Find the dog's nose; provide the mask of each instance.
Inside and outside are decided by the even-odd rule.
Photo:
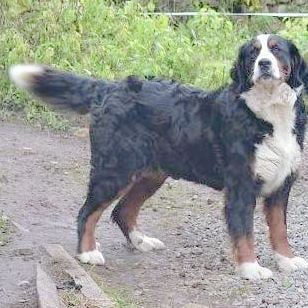
[[[261,69],[266,69],[270,67],[271,63],[271,61],[267,59],[264,58],[264,59],[259,60],[258,66],[259,65]]]

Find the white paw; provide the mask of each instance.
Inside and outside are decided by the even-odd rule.
[[[272,271],[266,268],[259,265],[257,261],[253,262],[245,262],[237,266],[236,270],[237,274],[243,278],[250,280],[255,280],[266,279],[271,278],[273,274]]]
[[[77,257],[82,263],[86,263],[94,265],[103,265],[105,262],[105,260],[101,252],[97,249],[91,251],[80,253]]]
[[[307,269],[308,267],[308,262],[304,259],[300,257],[291,257],[293,258],[286,257],[278,253],[275,253],[274,258],[276,259],[279,269],[283,271],[289,272],[301,269]]]
[[[145,235],[138,231],[135,230],[131,232],[130,231],[129,236],[130,240],[133,247],[134,247],[138,250],[143,252],[147,252],[153,250],[155,250],[164,249],[165,247],[164,243],[159,240],[155,238],[145,236]]]

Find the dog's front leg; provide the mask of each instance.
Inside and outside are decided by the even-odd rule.
[[[287,227],[287,210],[289,194],[294,181],[294,177],[290,176],[286,180],[283,186],[274,193],[266,198],[264,204],[264,211],[269,229],[270,242],[274,251],[274,256],[277,262],[279,269],[283,271],[291,271],[304,269],[308,269],[308,262],[304,259],[300,257],[294,255],[291,248],[288,240]]]
[[[249,172],[243,172],[235,177],[230,175],[227,179],[225,212],[228,230],[232,240],[234,257],[236,264],[236,271],[241,277],[252,280],[266,279],[272,276],[272,272],[268,269],[259,265],[254,250],[253,227],[253,218],[256,201],[256,190],[254,180],[249,176]],[[236,169],[236,173],[241,170],[240,169]]]
[[[225,211],[229,234],[230,234],[232,241],[234,258],[236,263],[236,272],[243,278],[252,280],[265,279],[272,277],[272,272],[268,269],[259,265],[254,250],[253,227],[253,217],[255,205],[249,196],[245,196],[243,191],[242,194],[238,191],[231,193],[229,190],[227,197]],[[235,195],[233,199],[231,195]]]

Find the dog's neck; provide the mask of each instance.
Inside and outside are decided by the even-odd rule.
[[[297,91],[293,90],[287,83],[276,80],[272,81],[263,81],[256,84],[249,90],[241,94],[241,96],[245,101],[250,110],[254,112],[257,117],[269,122],[276,126],[276,125],[283,126],[287,128],[293,127],[295,114],[294,109],[294,105],[297,99]]]

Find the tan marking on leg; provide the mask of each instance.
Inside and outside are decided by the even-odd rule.
[[[119,206],[121,207],[119,213],[122,219],[126,224],[128,231],[132,230],[136,227],[137,223],[137,217],[139,213],[140,209],[144,202],[154,194],[161,186],[164,182],[167,177],[166,175],[159,173],[142,178],[135,183],[127,193],[121,200]]]
[[[233,249],[234,257],[237,264],[240,264],[246,262],[255,262],[256,258],[254,251],[254,244],[253,237],[247,238],[249,237],[244,237],[234,240]]]
[[[117,198],[124,195],[132,186],[132,184],[130,184],[124,189],[119,191],[117,195],[117,197],[110,201],[103,203],[100,207],[87,217],[87,219],[84,226],[85,229],[80,242],[80,253],[84,252],[91,251],[97,248],[96,246],[95,235],[95,231],[96,225],[98,222],[104,210]]]
[[[279,205],[273,205],[270,207],[265,207],[264,210],[268,226],[269,226],[269,235],[270,241],[274,251],[278,253],[283,256],[291,258],[294,256],[292,252],[288,241],[287,232],[287,227],[285,221],[285,216],[284,209],[283,205],[277,204]]]
[[[85,230],[82,237],[81,242],[80,249],[81,247],[81,252],[91,251],[95,249],[96,249],[95,232],[96,225],[100,218],[102,214],[104,209],[108,207],[109,203],[107,204],[102,206],[91,214],[92,215],[89,215],[85,224]]]

